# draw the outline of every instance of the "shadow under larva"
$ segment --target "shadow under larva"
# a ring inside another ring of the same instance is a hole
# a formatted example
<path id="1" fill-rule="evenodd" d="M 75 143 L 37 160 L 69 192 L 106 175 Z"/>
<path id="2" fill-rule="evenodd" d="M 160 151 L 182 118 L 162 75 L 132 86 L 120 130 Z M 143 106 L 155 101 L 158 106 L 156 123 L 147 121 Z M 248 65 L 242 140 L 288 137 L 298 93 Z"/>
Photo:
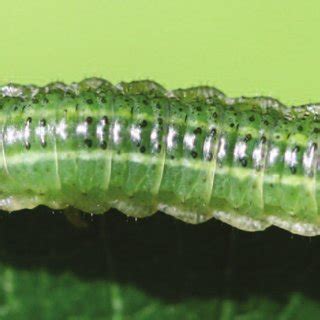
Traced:
<path id="1" fill-rule="evenodd" d="M 318 177 L 320 104 L 312 104 L 295 107 L 288 107 L 269 97 L 249 97 L 229 98 L 216 88 L 204 86 L 169 91 L 153 81 L 146 80 L 114 85 L 103 79 L 91 78 L 68 85 L 59 82 L 41 86 L 9 84 L 0 88 L 0 180 L 0 210 L 13 211 L 44 205 L 54 209 L 76 208 L 88 213 L 101 214 L 113 207 L 132 217 L 146 217 L 159 210 L 189 223 L 200 223 L 214 217 L 240 229 L 251 231 L 262 230 L 273 224 L 294 233 L 311 236 L 320 234 L 320 221 L 318 217 L 320 204 L 320 183 Z"/>

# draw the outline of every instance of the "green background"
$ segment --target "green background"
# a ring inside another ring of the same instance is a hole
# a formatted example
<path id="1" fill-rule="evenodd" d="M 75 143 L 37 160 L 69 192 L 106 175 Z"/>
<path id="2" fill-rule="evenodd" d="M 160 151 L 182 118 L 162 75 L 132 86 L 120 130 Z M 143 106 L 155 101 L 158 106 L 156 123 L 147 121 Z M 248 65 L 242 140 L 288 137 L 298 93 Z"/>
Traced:
<path id="1" fill-rule="evenodd" d="M 213 220 L 198 226 L 188 225 L 161 214 L 141 221 L 129 219 L 114 211 L 104 217 L 85 217 L 89 226 L 83 230 L 72 227 L 61 214 L 42 208 L 32 211 L 0 216 L 0 319 L 220 319 L 224 320 L 293 319 L 317 319 L 320 315 L 319 293 L 320 237 L 311 239 L 295 236 L 275 228 L 261 233 L 245 233 Z M 113 82 L 147 78 L 156 80 L 168 88 L 185 87 L 200 84 L 215 85 L 230 96 L 263 94 L 273 96 L 288 104 L 296 104 L 320 101 L 319 78 L 320 70 L 319 55 L 320 1 L 276 0 L 172 1 L 132 0 L 44 0 L 0 0 L 0 83 L 14 82 L 43 84 L 57 80 L 71 82 L 90 76 L 104 77 Z"/>
<path id="2" fill-rule="evenodd" d="M 73 81 L 94 75 L 107 78 L 113 82 L 136 79 L 151 78 L 170 88 L 182 87 L 199 84 L 208 84 L 216 86 L 230 95 L 246 95 L 265 94 L 275 96 L 287 104 L 320 101 L 319 79 L 320 69 L 319 56 L 320 4 L 318 0 L 301 1 L 297 0 L 200 0 L 196 1 L 176 0 L 92 0 L 88 1 L 82 0 L 17 0 L 1 1 L 0 8 L 0 82 L 4 83 L 9 81 L 43 83 L 54 80 Z"/>

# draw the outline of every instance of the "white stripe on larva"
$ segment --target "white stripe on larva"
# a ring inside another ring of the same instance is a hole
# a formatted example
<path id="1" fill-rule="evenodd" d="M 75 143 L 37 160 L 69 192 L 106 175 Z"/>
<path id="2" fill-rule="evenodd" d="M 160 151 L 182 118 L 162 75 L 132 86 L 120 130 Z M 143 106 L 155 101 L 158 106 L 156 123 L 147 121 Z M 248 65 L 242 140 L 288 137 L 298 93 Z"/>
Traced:
<path id="1" fill-rule="evenodd" d="M 61 139 L 66 140 L 68 135 L 67 132 L 67 126 L 66 121 L 67 120 L 63 119 L 56 125 L 55 130 L 55 132 L 59 137 L 60 135 Z"/>
<path id="2" fill-rule="evenodd" d="M 150 137 L 152 144 L 154 144 L 158 142 L 158 126 L 155 126 L 152 130 Z"/>
<path id="3" fill-rule="evenodd" d="M 263 146 L 263 143 L 259 143 L 259 145 L 258 146 L 254 148 L 252 155 L 253 163 L 254 161 L 254 166 L 255 168 L 259 168 L 263 166 L 265 158 Z"/>
<path id="4" fill-rule="evenodd" d="M 297 160 L 297 150 L 289 148 L 287 149 L 286 149 L 284 157 L 285 161 L 285 163 L 289 165 L 289 167 L 293 167 L 297 165 L 298 161 Z"/>
<path id="5" fill-rule="evenodd" d="M 133 125 L 132 125 L 130 129 L 130 136 L 133 141 L 137 143 L 137 142 L 141 142 L 141 128 L 139 126 Z"/>
<path id="6" fill-rule="evenodd" d="M 88 129 L 88 125 L 87 122 L 83 122 L 79 124 L 78 124 L 76 128 L 76 132 L 79 136 L 80 135 L 86 136 L 87 134 Z"/>
<path id="7" fill-rule="evenodd" d="M 61 180 L 59 172 L 59 165 L 58 154 L 57 147 L 56 138 L 54 138 L 54 148 L 53 152 L 54 156 L 55 170 L 56 177 L 57 181 L 58 189 L 61 189 Z"/>
<path id="8" fill-rule="evenodd" d="M 280 153 L 279 148 L 277 147 L 272 147 L 270 151 L 269 150 L 268 165 L 271 166 L 276 162 L 278 157 Z"/>
<path id="9" fill-rule="evenodd" d="M 187 132 L 184 136 L 183 142 L 186 147 L 190 150 L 191 150 L 195 147 L 195 143 L 196 135 L 192 133 Z"/>
<path id="10" fill-rule="evenodd" d="M 99 108 L 95 110 L 90 110 L 92 117 L 100 118 L 103 116 L 108 116 L 111 120 L 113 116 L 111 112 L 105 108 Z M 260 133 L 258 129 L 251 127 L 242 126 L 241 129 L 242 132 L 251 132 L 252 138 L 256 138 L 260 137 Z M 189 125 L 192 127 L 197 127 L 208 128 L 208 122 L 197 120 L 190 120 Z M 47 109 L 42 112 L 43 118 L 53 118 L 56 114 L 56 110 L 52 109 Z M 132 119 L 131 114 L 123 110 L 120 114 L 120 112 L 116 113 L 117 116 L 122 119 Z M 11 119 L 14 122 L 18 122 L 21 118 L 21 114 L 13 115 Z M 174 122 L 175 125 L 180 125 L 178 124 L 184 125 L 185 123 L 184 119 L 175 119 Z M 146 114 L 142 117 L 149 122 L 153 122 L 155 117 L 151 117 Z M 220 129 L 226 133 L 231 132 L 229 126 L 223 125 L 224 126 Z M 87 111 L 78 111 L 78 117 L 87 116 Z M 286 142 L 286 137 L 282 136 L 277 140 L 280 144 L 282 142 Z M 5 122 L 7 116 L 0 115 L 0 123 Z M 306 142 L 303 142 L 304 136 L 300 137 L 302 144 Z M 139 117 L 132 117 L 134 118 L 139 119 Z"/>
<path id="11" fill-rule="evenodd" d="M 37 126 L 35 130 L 36 135 L 40 137 L 39 138 L 42 145 L 43 144 L 45 143 L 46 127 L 42 126 Z"/>
<path id="12" fill-rule="evenodd" d="M 314 145 L 315 144 L 311 144 L 303 155 L 303 164 L 304 170 L 308 173 L 306 174 L 311 174 L 313 170 L 315 164 L 316 158 L 316 149 Z"/>
<path id="13" fill-rule="evenodd" d="M 281 176 L 277 174 L 274 174 L 270 175 L 266 174 L 264 177 L 264 183 L 281 183 L 281 185 L 297 186 L 302 185 L 303 185 L 305 189 L 306 185 L 306 184 L 310 179 L 310 185 L 314 183 L 313 182 L 310 178 L 302 176 L 292 175 L 287 175 Z"/>
<path id="14" fill-rule="evenodd" d="M 246 155 L 247 143 L 243 141 L 239 141 L 235 144 L 234 151 L 234 160 L 238 160 L 244 158 Z"/>
<path id="15" fill-rule="evenodd" d="M 120 135 L 121 127 L 120 123 L 116 120 L 114 123 L 112 130 L 113 142 L 116 144 L 120 143 L 121 139 Z"/>
<path id="16" fill-rule="evenodd" d="M 226 155 L 226 139 L 222 136 L 219 141 L 219 147 L 217 155 L 220 160 L 222 160 Z"/>
<path id="17" fill-rule="evenodd" d="M 173 128 L 175 127 L 170 126 L 168 130 L 167 139 L 166 144 L 167 142 L 167 148 L 170 150 L 172 150 L 175 146 L 176 145 L 175 138 L 177 134 L 177 131 Z"/>
<path id="18" fill-rule="evenodd" d="M 24 139 L 25 143 L 29 142 L 29 140 L 31 133 L 30 125 L 30 121 L 27 120 L 24 128 Z"/>
<path id="19" fill-rule="evenodd" d="M 16 142 L 16 141 L 20 141 L 23 139 L 24 135 L 22 131 L 13 126 L 8 126 L 6 129 L 4 136 L 4 139 L 7 144 L 12 144 Z"/>
<path id="20" fill-rule="evenodd" d="M 104 139 L 104 129 L 106 125 L 104 120 L 100 120 L 96 128 L 96 135 L 99 141 L 102 142 Z"/>
<path id="21" fill-rule="evenodd" d="M 3 165 L 6 171 L 6 164 L 10 164 L 10 166 L 25 164 L 31 165 L 43 161 L 57 161 L 55 156 L 59 156 L 59 161 L 68 160 L 75 158 L 81 160 L 91 161 L 105 159 L 111 156 L 114 161 L 120 161 L 118 162 L 128 161 L 128 156 L 130 156 L 130 161 L 137 163 L 146 164 L 146 165 L 150 163 L 155 164 L 157 163 L 162 164 L 163 160 L 162 158 L 147 155 L 139 153 L 127 153 L 117 154 L 112 151 L 100 150 L 90 152 L 82 151 L 58 151 L 57 154 L 53 153 L 31 152 L 27 156 L 23 157 L 20 155 L 11 155 L 4 158 L 7 163 Z M 207 170 L 207 166 L 210 166 L 210 162 L 196 160 L 178 159 L 166 159 L 165 165 L 187 167 L 196 170 Z M 225 166 L 218 169 L 215 174 L 224 175 L 232 175 L 239 180 L 246 180 L 250 174 L 251 176 L 251 170 L 240 167 L 233 167 L 231 171 L 229 167 Z M 308 178 L 303 176 L 293 175 L 286 175 L 281 177 L 281 184 L 293 186 L 304 185 L 305 187 Z M 275 178 L 278 179 L 278 176 L 270 175 L 264 175 L 264 183 L 273 182 Z"/>
<path id="22" fill-rule="evenodd" d="M 207 155 L 211 152 L 211 146 L 212 136 L 207 136 L 205 139 L 203 147 L 203 153 Z"/>
<path id="23" fill-rule="evenodd" d="M 4 171 L 5 171 L 8 176 L 9 174 L 7 163 L 5 152 L 4 145 L 4 138 L 3 140 L 4 132 L 4 128 L 3 126 L 0 139 L 1 143 L 1 150 L 3 163 Z"/>

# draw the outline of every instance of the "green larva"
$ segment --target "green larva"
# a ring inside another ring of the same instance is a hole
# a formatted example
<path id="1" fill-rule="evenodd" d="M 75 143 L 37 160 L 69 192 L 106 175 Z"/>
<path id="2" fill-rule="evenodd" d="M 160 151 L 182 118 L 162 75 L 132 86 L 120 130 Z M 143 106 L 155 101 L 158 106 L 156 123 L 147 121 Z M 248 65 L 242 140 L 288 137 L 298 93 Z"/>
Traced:
<path id="1" fill-rule="evenodd" d="M 262 230 L 273 224 L 297 234 L 310 236 L 320 234 L 320 186 L 319 171 L 320 105 L 313 104 L 297 107 L 286 107 L 276 100 L 268 97 L 229 98 L 217 89 L 210 87 L 198 87 L 168 91 L 153 81 L 135 81 L 114 86 L 102 79 L 91 78 L 71 85 L 55 83 L 42 87 L 9 84 L 0 88 L 0 209 L 10 211 L 36 207 L 41 204 L 56 209 L 74 207 L 86 212 L 100 214 L 113 207 L 132 217 L 145 217 L 159 210 L 190 223 L 199 223 L 214 217 L 244 230 Z"/>

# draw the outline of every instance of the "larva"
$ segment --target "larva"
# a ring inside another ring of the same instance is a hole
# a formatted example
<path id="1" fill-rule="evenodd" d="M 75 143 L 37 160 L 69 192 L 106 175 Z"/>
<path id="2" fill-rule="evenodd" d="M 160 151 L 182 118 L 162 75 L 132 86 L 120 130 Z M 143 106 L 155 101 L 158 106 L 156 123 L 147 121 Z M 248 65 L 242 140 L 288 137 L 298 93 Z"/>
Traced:
<path id="1" fill-rule="evenodd" d="M 53 83 L 44 87 L 15 85 L 11 84 L 1 87 L 0 110 L 0 209 L 10 211 L 32 208 L 41 204 L 56 209 L 62 209 L 70 206 L 86 212 L 100 214 L 113 207 L 130 216 L 145 217 L 159 210 L 190 223 L 200 223 L 214 217 L 241 229 L 251 231 L 262 230 L 273 224 L 294 233 L 310 236 L 320 234 L 320 198 L 319 159 L 320 105 L 314 104 L 297 107 L 286 107 L 277 100 L 266 97 L 251 97 L 229 98 L 217 89 L 205 86 L 167 91 L 157 83 L 148 80 L 114 85 L 102 79 L 91 78 L 74 84 Z"/>

